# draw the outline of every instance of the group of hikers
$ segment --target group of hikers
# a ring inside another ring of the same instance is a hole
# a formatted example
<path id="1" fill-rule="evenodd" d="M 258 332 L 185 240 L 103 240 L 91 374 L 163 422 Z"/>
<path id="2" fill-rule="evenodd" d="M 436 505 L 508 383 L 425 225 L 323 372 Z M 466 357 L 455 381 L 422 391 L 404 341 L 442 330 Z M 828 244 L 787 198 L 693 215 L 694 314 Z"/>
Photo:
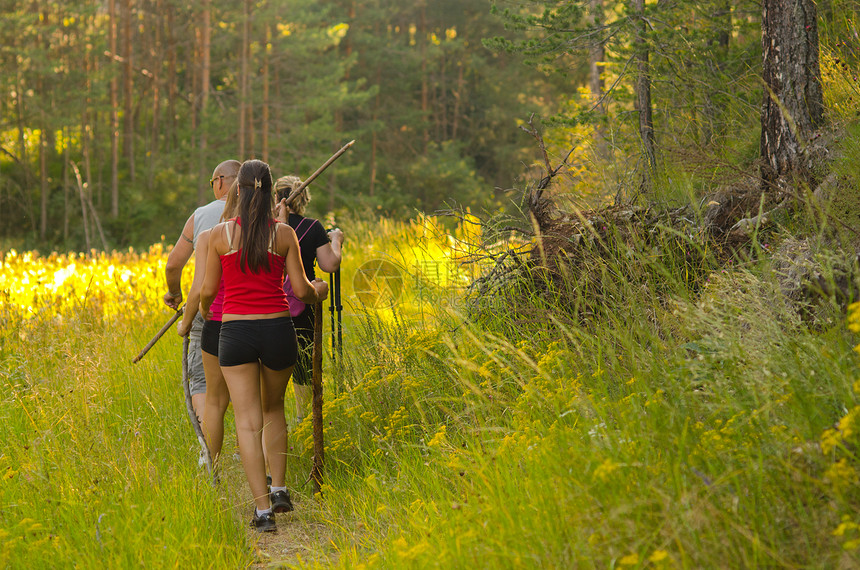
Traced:
<path id="1" fill-rule="evenodd" d="M 183 268 L 196 250 L 193 278 L 182 319 L 176 330 L 182 336 L 189 335 L 188 370 L 192 406 L 199 421 L 211 456 L 217 466 L 223 444 L 225 411 L 232 401 L 240 456 L 255 505 L 250 526 L 260 532 L 276 531 L 275 514 L 294 510 L 285 481 L 287 442 L 287 426 L 284 408 L 285 391 L 292 375 L 298 422 L 306 415 L 311 396 L 314 305 L 328 297 L 328 283 L 314 277 L 315 262 L 323 272 L 334 272 L 340 267 L 343 232 L 337 228 L 327 233 L 319 221 L 303 216 L 311 195 L 297 176 L 284 176 L 274 182 L 268 163 L 258 160 L 228 160 L 217 165 L 209 182 L 216 199 L 196 209 L 187 221 L 167 261 L 165 274 L 168 291 L 164 296 L 164 303 L 178 311 L 183 299 L 181 280 Z"/>

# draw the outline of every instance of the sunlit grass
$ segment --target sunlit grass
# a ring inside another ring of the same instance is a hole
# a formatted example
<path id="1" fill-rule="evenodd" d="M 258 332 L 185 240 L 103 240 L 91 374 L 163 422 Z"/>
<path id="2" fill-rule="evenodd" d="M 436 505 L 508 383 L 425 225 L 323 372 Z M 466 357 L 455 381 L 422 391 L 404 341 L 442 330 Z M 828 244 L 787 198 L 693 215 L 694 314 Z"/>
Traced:
<path id="1" fill-rule="evenodd" d="M 0 388 L 0 567 L 202 566 L 232 568 L 267 562 L 304 567 L 380 568 L 469 567 L 845 567 L 859 564 L 860 524 L 856 446 L 860 434 L 857 353 L 860 305 L 829 330 L 813 332 L 783 303 L 766 273 L 747 269 L 714 273 L 694 296 L 678 269 L 640 260 L 647 287 L 604 282 L 602 294 L 620 300 L 581 325 L 552 318 L 552 302 L 543 301 L 545 325 L 523 329 L 507 323 L 504 303 L 479 324 L 464 318 L 460 261 L 473 238 L 462 226 L 446 232 L 436 220 L 421 218 L 405 225 L 384 220 L 351 224 L 342 276 L 344 308 L 344 361 L 332 363 L 326 318 L 325 404 L 326 476 L 322 497 L 310 497 L 311 423 L 307 419 L 291 433 L 287 483 L 296 495 L 298 512 L 279 519 L 281 541 L 300 541 L 285 559 L 258 554 L 247 523 L 250 506 L 237 461 L 226 453 L 224 484 L 214 488 L 196 464 L 196 445 L 181 398 L 179 339 L 170 331 L 138 365 L 129 362 L 170 315 L 161 303 L 164 254 L 157 246 L 149 252 L 88 257 L 20 254 L 4 256 Z M 399 297 L 377 307 L 362 302 L 354 287 L 361 266 L 378 259 L 389 260 L 404 277 Z M 609 261 L 604 275 L 625 275 Z"/>

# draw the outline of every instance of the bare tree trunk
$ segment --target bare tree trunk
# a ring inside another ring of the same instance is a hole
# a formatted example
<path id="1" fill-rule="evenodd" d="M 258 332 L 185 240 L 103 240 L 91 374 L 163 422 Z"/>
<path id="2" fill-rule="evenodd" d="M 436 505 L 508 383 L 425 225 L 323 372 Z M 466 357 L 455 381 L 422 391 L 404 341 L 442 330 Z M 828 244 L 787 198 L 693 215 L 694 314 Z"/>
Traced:
<path id="1" fill-rule="evenodd" d="M 46 236 L 49 195 L 48 164 L 48 145 L 46 124 L 47 119 L 43 110 L 40 114 L 40 122 L 42 126 L 39 139 L 40 145 L 39 161 L 40 165 L 40 225 L 39 234 L 41 239 L 44 240 Z"/>
<path id="2" fill-rule="evenodd" d="M 448 59 L 445 53 L 442 51 L 441 60 L 441 68 L 438 74 L 438 81 L 433 82 L 434 87 L 431 91 L 432 101 L 431 105 L 435 119 L 435 140 L 440 141 L 448 140 L 448 131 L 447 81 Z"/>
<path id="3" fill-rule="evenodd" d="M 264 162 L 268 162 L 269 158 L 269 132 L 270 110 L 269 92 L 270 88 L 269 82 L 270 54 L 271 51 L 269 46 L 272 36 L 272 32 L 271 23 L 266 23 L 265 28 L 265 44 L 263 54 L 263 68 L 262 72 L 263 88 L 262 114 L 261 121 L 262 138 L 261 143 L 261 157 Z"/>
<path id="4" fill-rule="evenodd" d="M 644 0 L 633 0 L 634 12 L 640 21 L 639 34 L 635 40 L 636 57 L 637 65 L 636 98 L 639 121 L 639 130 L 646 162 L 643 175 L 640 191 L 645 192 L 652 190 L 653 172 L 656 166 L 655 139 L 653 124 L 650 85 L 649 52 L 645 36 L 648 26 L 644 13 Z"/>
<path id="5" fill-rule="evenodd" d="M 16 65 L 16 117 L 19 153 L 21 163 L 24 174 L 24 189 L 23 193 L 26 211 L 30 220 L 32 230 L 34 233 L 38 230 L 32 199 L 33 192 L 31 191 L 32 181 L 32 175 L 30 169 L 25 134 L 26 135 L 24 98 L 26 90 L 26 83 L 20 65 L 16 60 L 15 67 Z"/>
<path id="6" fill-rule="evenodd" d="M 421 54 L 421 108 L 423 120 L 425 126 L 422 133 L 423 147 L 423 151 L 426 155 L 430 139 L 428 130 L 426 126 L 429 118 L 429 93 L 427 59 L 426 3 L 426 0 L 421 0 L 420 7 L 420 20 L 418 32 L 419 36 L 418 40 Z"/>
<path id="7" fill-rule="evenodd" d="M 155 171 L 155 165 L 159 155 L 160 114 L 161 100 L 161 87 L 163 54 L 161 37 L 162 27 L 162 0 L 155 0 L 151 22 L 154 29 L 154 41 L 151 53 L 150 64 L 152 75 L 151 81 L 153 86 L 151 127 L 150 136 L 150 154 L 148 184 L 153 186 Z"/>
<path id="8" fill-rule="evenodd" d="M 763 190 L 773 189 L 781 179 L 790 174 L 806 179 L 810 173 L 801 159 L 803 150 L 823 120 L 824 109 L 820 67 L 816 12 L 816 4 L 811 0 L 764 0 L 762 7 L 762 32 L 764 96 L 761 114 L 760 154 L 762 159 L 761 174 Z"/>
<path id="9" fill-rule="evenodd" d="M 110 86 L 110 112 L 111 170 L 111 183 L 110 187 L 111 205 L 111 217 L 118 217 L 119 190 L 118 186 L 119 148 L 118 85 L 115 59 L 117 43 L 117 27 L 116 0 L 108 0 L 109 16 L 109 45 L 112 58 Z"/>
<path id="10" fill-rule="evenodd" d="M 81 144 L 83 161 L 85 174 L 87 180 L 90 185 L 92 181 L 91 170 L 90 143 L 92 139 L 92 128 L 89 120 L 91 105 L 90 94 L 92 91 L 92 82 L 90 78 L 95 71 L 93 68 L 93 55 L 91 49 L 87 49 L 85 57 L 85 64 L 84 69 L 86 78 L 85 83 L 85 94 L 83 100 L 83 108 L 81 120 Z"/>
<path id="11" fill-rule="evenodd" d="M 464 76 L 465 63 L 459 60 L 457 64 L 458 69 L 457 88 L 454 94 L 454 105 L 452 123 L 452 129 L 451 138 L 456 141 L 459 129 L 462 100 L 466 94 Z"/>
<path id="12" fill-rule="evenodd" d="M 343 121 L 343 111 L 339 106 L 335 111 L 335 138 L 332 147 L 335 152 L 340 148 L 340 137 L 344 130 Z M 337 174 L 336 170 L 332 169 L 329 174 L 328 184 L 329 190 L 329 201 L 328 206 L 330 211 L 334 210 L 337 191 Z M 347 61 L 351 58 L 353 49 L 351 36 L 348 33 L 343 43 L 344 51 L 344 56 Z M 348 22 L 353 23 L 356 14 L 354 2 L 350 0 L 348 12 Z M 348 81 L 350 77 L 350 70 L 348 66 L 345 71 L 343 80 Z"/>
<path id="13" fill-rule="evenodd" d="M 376 123 L 379 111 L 380 103 L 380 96 L 382 88 L 381 83 L 381 66 L 377 65 L 376 76 L 377 93 L 376 93 L 372 118 L 373 129 L 371 139 L 370 177 L 369 192 L 370 197 L 374 196 L 377 171 L 377 157 L 378 137 Z"/>
<path id="14" fill-rule="evenodd" d="M 717 29 L 714 37 L 709 43 L 717 61 L 708 63 L 709 72 L 716 77 L 721 76 L 725 66 L 732 27 L 732 8 L 729 0 L 724 0 L 712 17 L 717 24 Z M 701 129 L 701 145 L 706 146 L 713 142 L 715 132 L 719 130 L 718 122 L 724 106 L 714 102 L 711 86 L 706 84 L 703 95 L 703 112 L 704 118 Z"/>
<path id="15" fill-rule="evenodd" d="M 88 217 L 87 200 L 85 194 L 84 185 L 80 179 L 79 172 L 76 168 L 79 196 L 81 205 L 82 221 L 84 232 L 86 252 L 89 252 L 91 248 Z"/>
<path id="16" fill-rule="evenodd" d="M 70 180 L 69 175 L 69 144 L 68 131 L 65 127 L 62 132 L 63 140 L 62 149 L 63 147 L 63 201 L 64 205 L 63 212 L 63 241 L 67 242 L 69 235 L 69 184 Z"/>
<path id="17" fill-rule="evenodd" d="M 246 145 L 247 127 L 246 123 L 247 113 L 249 78 L 249 52 L 250 36 L 251 0 L 246 0 L 244 4 L 244 12 L 243 33 L 242 50 L 240 68 L 240 87 L 239 116 L 238 132 L 239 144 L 239 161 L 245 160 L 246 155 Z"/>
<path id="18" fill-rule="evenodd" d="M 125 0 L 123 9 L 124 15 L 124 97 L 124 148 L 130 181 L 135 181 L 134 137 L 134 113 L 133 109 L 134 87 L 134 77 L 132 43 L 132 0 Z"/>
<path id="19" fill-rule="evenodd" d="M 248 26 L 248 42 L 246 46 L 247 54 L 246 53 L 248 70 L 246 75 L 248 100 L 246 102 L 246 107 L 247 117 L 246 121 L 248 137 L 248 158 L 257 158 L 256 136 L 254 116 L 254 103 L 252 75 L 254 75 L 251 68 L 253 59 L 252 48 L 254 32 L 252 16 L 254 8 L 253 4 L 248 9 L 249 13 Z M 255 66 L 254 71 L 257 71 Z"/>
<path id="20" fill-rule="evenodd" d="M 44 99 L 39 111 L 39 151 L 40 185 L 40 218 L 39 235 L 42 240 L 46 238 L 49 195 L 50 190 L 48 176 L 48 154 L 49 150 L 48 135 L 50 127 L 47 123 L 47 116 L 44 109 Z M 41 23 L 38 34 L 38 44 L 47 48 L 51 45 L 49 39 L 42 30 L 47 27 L 49 19 L 48 11 L 41 11 Z M 47 96 L 45 72 L 40 72 L 38 78 L 38 91 Z"/>
<path id="21" fill-rule="evenodd" d="M 595 110 L 600 119 L 595 127 L 595 143 L 597 155 L 602 158 L 607 158 L 607 149 L 605 128 L 602 121 L 605 116 L 605 107 L 601 101 L 604 93 L 604 80 L 602 76 L 602 70 L 605 57 L 605 48 L 601 33 L 597 32 L 604 24 L 603 0 L 590 0 L 590 15 L 592 27 L 596 32 L 596 39 L 591 45 L 589 57 L 590 69 L 590 77 L 589 82 L 591 95 L 594 101 Z"/>
<path id="22" fill-rule="evenodd" d="M 198 169 L 199 173 L 198 190 L 198 202 L 204 204 L 207 200 L 207 185 L 204 181 L 208 179 L 207 171 L 208 123 L 208 103 L 211 84 L 210 76 L 211 70 L 211 43 L 210 39 L 211 27 L 211 5 L 210 0 L 203 0 L 201 16 L 201 39 L 202 61 L 201 80 L 199 102 L 199 111 L 200 119 L 198 123 L 199 135 L 199 142 Z"/>
<path id="23" fill-rule="evenodd" d="M 167 24 L 168 64 L 168 92 L 167 111 L 168 115 L 166 129 L 167 151 L 172 152 L 178 145 L 177 137 L 176 114 L 176 110 L 175 106 L 177 97 L 177 53 L 175 31 L 174 10 L 171 5 L 167 10 Z"/>
<path id="24" fill-rule="evenodd" d="M 187 90 L 189 94 L 191 131 L 190 144 L 192 152 L 196 152 L 199 147 L 198 141 L 199 137 L 198 127 L 199 113 L 199 88 L 200 66 L 195 63 L 201 60 L 200 47 L 200 28 L 194 27 L 194 37 L 191 48 L 193 56 L 193 62 L 187 66 L 190 85 L 188 85 Z M 198 187 L 198 203 L 202 205 L 204 202 L 199 199 L 201 191 Z M 202 181 L 197 181 L 200 186 Z"/>

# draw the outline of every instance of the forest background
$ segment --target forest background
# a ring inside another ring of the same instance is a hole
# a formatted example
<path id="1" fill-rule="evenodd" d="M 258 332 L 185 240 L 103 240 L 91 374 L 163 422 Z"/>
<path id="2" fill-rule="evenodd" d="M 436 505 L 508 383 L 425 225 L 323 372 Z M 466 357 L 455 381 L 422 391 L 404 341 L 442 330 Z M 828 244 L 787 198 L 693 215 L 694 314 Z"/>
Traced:
<path id="1" fill-rule="evenodd" d="M 4 2 L 0 80 L 5 96 L 0 104 L 0 237 L 7 246 L 63 250 L 147 246 L 177 229 L 192 208 L 211 199 L 207 181 L 216 163 L 227 158 L 260 158 L 272 163 L 275 174 L 309 174 L 343 143 L 355 138 L 359 143 L 315 187 L 314 215 L 349 209 L 402 217 L 457 205 L 493 212 L 511 209 L 543 162 L 533 139 L 519 129 L 534 113 L 542 129 L 550 157 L 570 159 L 555 184 L 556 191 L 587 199 L 591 205 L 634 194 L 644 154 L 639 129 L 637 70 L 643 53 L 648 61 L 653 128 L 667 172 L 678 166 L 699 189 L 757 158 L 758 143 L 750 128 L 758 122 L 761 99 L 761 8 L 754 2 L 718 0 L 699 2 L 540 2 L 528 5 L 482 0 L 397 1 L 393 0 L 250 1 L 108 0 L 104 2 Z M 824 52 L 856 41 L 847 19 L 857 11 L 855 1 L 831 0 L 819 6 Z"/>
<path id="2" fill-rule="evenodd" d="M 516 121 L 531 112 L 547 114 L 561 101 L 576 96 L 582 68 L 559 74 L 540 72 L 484 47 L 481 39 L 503 33 L 504 20 L 491 14 L 486 0 L 403 2 L 392 0 L 350 1 L 246 1 L 110 0 L 106 2 L 4 2 L 1 9 L 4 24 L 1 81 L 4 94 L 0 126 L 0 238 L 22 250 L 38 247 L 62 250 L 146 246 L 177 230 L 193 207 L 212 199 L 207 181 L 216 163 L 228 158 L 258 158 L 271 162 L 275 175 L 295 173 L 305 177 L 346 141 L 357 139 L 354 149 L 315 185 L 315 214 L 350 208 L 404 217 L 452 203 L 497 209 L 529 160 L 530 139 L 516 128 Z"/>

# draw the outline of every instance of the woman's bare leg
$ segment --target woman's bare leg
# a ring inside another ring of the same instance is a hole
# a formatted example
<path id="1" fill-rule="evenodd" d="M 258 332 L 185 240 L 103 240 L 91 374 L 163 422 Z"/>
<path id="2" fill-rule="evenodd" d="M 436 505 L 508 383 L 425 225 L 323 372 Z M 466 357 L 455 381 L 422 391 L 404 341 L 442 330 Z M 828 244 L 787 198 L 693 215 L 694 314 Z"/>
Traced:
<path id="1" fill-rule="evenodd" d="M 257 510 L 262 511 L 270 508 L 269 496 L 266 483 L 266 471 L 262 445 L 263 416 L 262 412 L 259 362 L 221 368 L 232 400 L 241 459 Z"/>
<path id="2" fill-rule="evenodd" d="M 284 398 L 287 385 L 292 372 L 292 366 L 284 370 L 276 371 L 261 365 L 262 376 L 260 385 L 264 428 L 264 438 L 268 463 L 271 469 L 272 487 L 285 487 L 285 478 L 287 443 L 287 429 L 284 410 Z"/>
<path id="3" fill-rule="evenodd" d="M 207 391 L 203 414 L 202 429 L 214 463 L 220 454 L 223 445 L 224 429 L 224 416 L 230 401 L 230 397 L 226 382 L 218 362 L 218 357 L 203 351 L 203 365 L 206 378 Z"/>

